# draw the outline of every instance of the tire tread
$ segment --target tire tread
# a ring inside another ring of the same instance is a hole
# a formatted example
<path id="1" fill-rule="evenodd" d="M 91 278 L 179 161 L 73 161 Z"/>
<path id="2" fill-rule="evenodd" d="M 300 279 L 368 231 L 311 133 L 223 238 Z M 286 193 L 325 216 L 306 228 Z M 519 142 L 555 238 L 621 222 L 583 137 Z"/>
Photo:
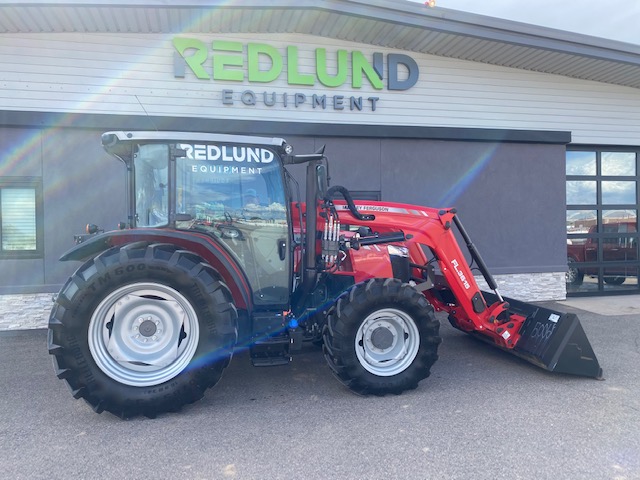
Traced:
<path id="1" fill-rule="evenodd" d="M 429 376 L 431 367 L 438 360 L 437 349 L 442 339 L 438 334 L 440 325 L 433 312 L 433 308 L 423 295 L 409 285 L 393 278 L 380 279 L 376 278 L 356 285 L 339 297 L 329 314 L 323 333 L 324 346 L 323 351 L 327 362 L 334 376 L 344 385 L 356 393 L 362 395 L 374 395 L 397 394 L 417 388 L 419 382 Z M 357 359 L 353 345 L 357 328 L 369 310 L 373 311 L 384 305 L 392 306 L 412 313 L 412 317 L 419 322 L 418 326 L 421 338 L 418 354 L 412 365 L 398 374 L 387 378 L 374 375 L 364 369 Z"/>

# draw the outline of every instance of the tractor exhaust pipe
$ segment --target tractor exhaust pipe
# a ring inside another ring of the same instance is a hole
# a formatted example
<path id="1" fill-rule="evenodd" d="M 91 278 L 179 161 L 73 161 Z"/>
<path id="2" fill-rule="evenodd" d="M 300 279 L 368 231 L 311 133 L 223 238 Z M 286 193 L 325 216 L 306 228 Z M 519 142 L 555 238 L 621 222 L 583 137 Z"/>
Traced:
<path id="1" fill-rule="evenodd" d="M 306 228 L 304 240 L 304 248 L 302 284 L 301 289 L 303 293 L 302 299 L 312 290 L 316 283 L 318 274 L 316 266 L 316 258 L 317 254 L 316 241 L 317 221 L 318 187 L 316 173 L 316 168 L 321 162 L 315 159 L 307 163 L 306 178 Z"/>

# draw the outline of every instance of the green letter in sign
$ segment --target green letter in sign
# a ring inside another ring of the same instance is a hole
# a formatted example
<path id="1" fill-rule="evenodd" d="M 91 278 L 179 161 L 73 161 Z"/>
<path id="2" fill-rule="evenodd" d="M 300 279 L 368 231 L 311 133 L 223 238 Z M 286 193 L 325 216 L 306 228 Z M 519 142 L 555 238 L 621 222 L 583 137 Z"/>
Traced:
<path id="1" fill-rule="evenodd" d="M 203 67 L 204 62 L 207 60 L 207 48 L 203 42 L 194 39 L 178 38 L 174 38 L 173 43 L 174 47 L 196 76 L 198 79 L 209 79 L 209 76 Z M 186 56 L 185 51 L 193 48 L 195 51 L 192 55 Z M 184 71 L 183 68 L 180 70 Z"/>
<path id="2" fill-rule="evenodd" d="M 276 48 L 265 44 L 261 44 L 249 43 L 247 48 L 248 66 L 248 80 L 251 82 L 257 82 L 266 83 L 271 82 L 278 78 L 282 70 L 283 64 L 283 60 L 281 55 Z M 260 70 L 260 64 L 259 66 L 260 54 L 269 58 L 271 62 L 271 67 L 266 70 Z"/>
<path id="3" fill-rule="evenodd" d="M 302 74 L 298 73 L 298 51 L 297 47 L 293 46 L 289 46 L 287 49 L 288 71 L 288 84 L 302 85 L 313 86 L 315 82 L 313 75 L 306 74 Z"/>
<path id="4" fill-rule="evenodd" d="M 243 67 L 243 60 L 242 55 L 227 55 L 216 53 L 213 59 L 213 76 L 214 80 L 240 81 L 244 81 L 244 72 L 240 70 L 228 70 L 224 68 L 230 66 Z M 214 51 L 218 50 L 242 53 L 243 49 L 242 43 L 237 42 L 213 41 L 212 46 Z"/>
<path id="5" fill-rule="evenodd" d="M 362 84 L 362 74 L 364 73 L 374 89 L 381 90 L 383 87 L 383 83 L 371 64 L 367 61 L 362 53 L 358 51 L 352 51 L 352 70 L 353 68 L 352 85 L 355 88 L 361 88 Z"/>
<path id="6" fill-rule="evenodd" d="M 318 48 L 316 51 L 316 57 L 317 73 L 319 81 L 324 85 L 328 87 L 337 87 L 343 85 L 347 78 L 347 50 L 338 50 L 337 55 L 337 71 L 336 75 L 332 76 L 327 73 L 326 56 L 326 49 L 322 48 Z"/>

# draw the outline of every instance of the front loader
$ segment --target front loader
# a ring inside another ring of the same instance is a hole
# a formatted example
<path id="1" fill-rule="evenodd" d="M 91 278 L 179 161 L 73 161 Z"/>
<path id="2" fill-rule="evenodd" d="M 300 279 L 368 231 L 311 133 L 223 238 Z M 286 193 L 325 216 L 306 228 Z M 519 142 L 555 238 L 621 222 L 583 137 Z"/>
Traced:
<path id="1" fill-rule="evenodd" d="M 84 262 L 62 287 L 50 316 L 48 342 L 58 377 L 67 382 L 75 398 L 83 398 L 98 412 L 106 410 L 124 418 L 139 415 L 154 416 L 196 401 L 221 378 L 235 351 L 247 348 L 254 366 L 286 365 L 305 341 L 321 344 L 328 364 L 336 378 L 355 393 L 381 395 L 413 389 L 430 373 L 441 339 L 434 311 L 448 312 L 451 325 L 549 371 L 601 378 L 602 371 L 577 317 L 502 297 L 486 266 L 455 211 L 388 202 L 354 202 L 347 188 L 329 185 L 328 165 L 323 152 L 297 156 L 283 139 L 179 132 L 108 132 L 102 135 L 103 147 L 127 168 L 128 219 L 116 230 L 77 236 L 77 245 L 60 258 Z M 481 272 L 493 293 L 481 292 L 453 232 L 458 231 L 476 268 Z M 295 164 L 306 164 L 305 202 L 301 201 L 298 186 L 286 167 Z"/>

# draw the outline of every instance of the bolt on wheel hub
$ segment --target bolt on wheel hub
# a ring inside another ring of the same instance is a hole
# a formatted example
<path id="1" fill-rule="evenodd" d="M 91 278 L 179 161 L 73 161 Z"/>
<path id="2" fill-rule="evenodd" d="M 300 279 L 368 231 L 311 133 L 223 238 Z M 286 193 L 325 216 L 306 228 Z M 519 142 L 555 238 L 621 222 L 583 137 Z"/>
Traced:
<path id="1" fill-rule="evenodd" d="M 157 331 L 156 323 L 151 320 L 151 316 L 148 319 L 143 321 L 138 328 L 140 334 L 146 337 L 152 337 Z"/>
<path id="2" fill-rule="evenodd" d="M 385 350 L 389 348 L 393 345 L 394 341 L 394 335 L 391 330 L 387 327 L 378 327 L 372 332 L 371 337 L 371 343 L 376 349 Z"/>

